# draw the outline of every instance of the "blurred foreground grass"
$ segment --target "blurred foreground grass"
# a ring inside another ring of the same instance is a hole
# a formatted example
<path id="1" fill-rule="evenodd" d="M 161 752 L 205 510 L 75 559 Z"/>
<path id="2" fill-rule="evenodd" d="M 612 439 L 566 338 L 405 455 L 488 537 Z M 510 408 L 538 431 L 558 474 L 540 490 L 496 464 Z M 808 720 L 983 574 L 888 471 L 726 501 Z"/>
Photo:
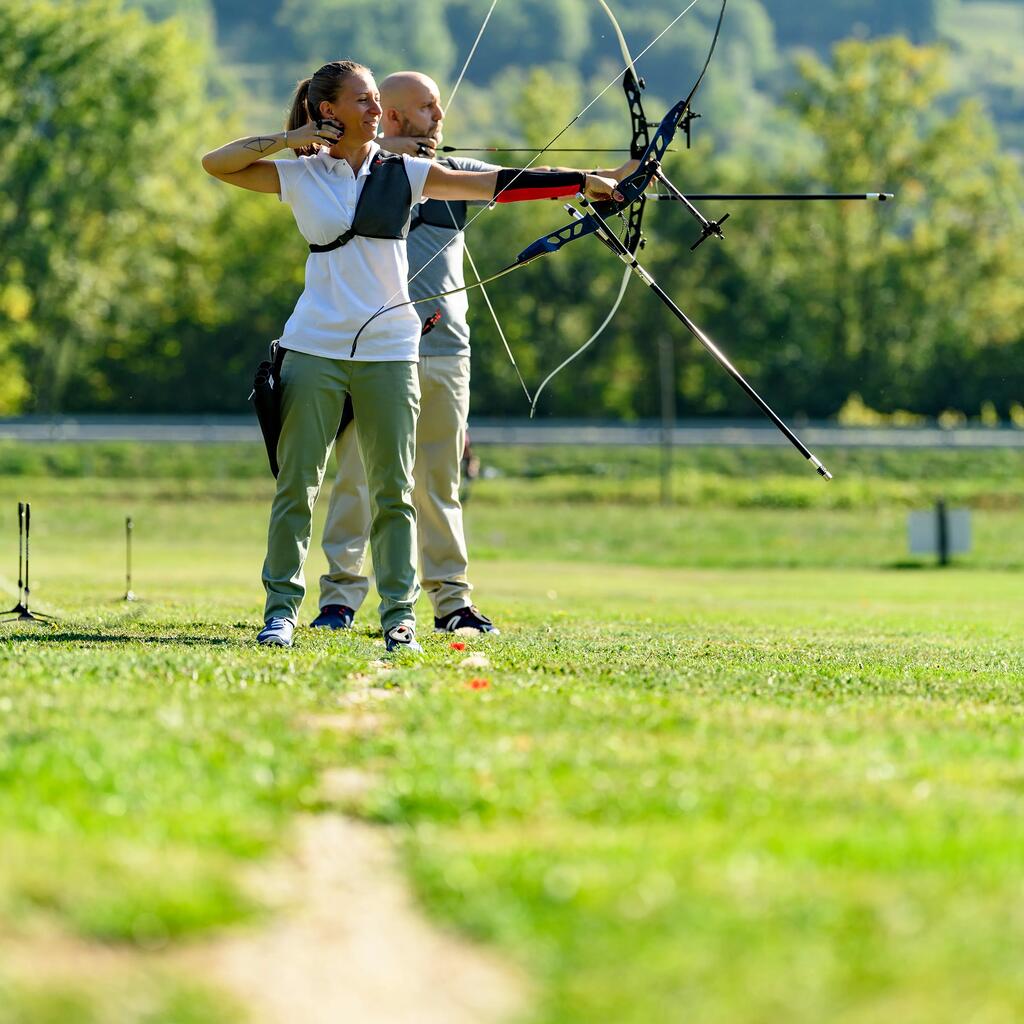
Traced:
<path id="1" fill-rule="evenodd" d="M 32 499 L 34 592 L 60 619 L 53 627 L 3 627 L 0 650 L 0 1023 L 206 1024 L 236 1017 L 199 979 L 143 972 L 120 978 L 60 978 L 60 936 L 158 957 L 234 921 L 258 926 L 265 912 L 238 884 L 241 868 L 285 846 L 294 814 L 323 809 L 317 776 L 342 760 L 374 771 L 379 786 L 352 810 L 397 828 L 422 899 L 433 913 L 497 945 L 538 979 L 534 1024 L 791 1021 L 1013 1022 L 1024 1016 L 1024 921 L 1019 912 L 1024 851 L 1021 715 L 1024 674 L 1021 514 L 1013 499 L 978 508 L 975 553 L 951 571 L 904 571 L 903 501 L 840 509 L 718 505 L 675 509 L 609 499 L 587 504 L 530 489 L 575 484 L 569 474 L 481 482 L 467 508 L 479 601 L 504 633 L 455 652 L 445 638 L 426 635 L 427 657 L 392 674 L 407 699 L 382 704 L 385 726 L 365 738 L 313 732 L 297 723 L 310 712 L 334 711 L 382 653 L 369 607 L 350 636 L 300 634 L 292 652 L 260 651 L 252 643 L 262 598 L 258 577 L 271 483 L 261 475 L 1 477 L 0 581 L 13 605 L 16 540 L 13 500 Z M 922 487 L 967 481 L 966 462 L 915 476 L 910 454 L 886 475 L 860 477 L 865 492 L 906 472 Z M 123 604 L 123 516 L 136 517 L 136 604 Z M 709 452 L 699 471 L 756 485 L 763 452 L 724 470 Z M 984 486 L 1013 495 L 1013 466 L 995 458 Z M 35 972 L 9 952 L 37 944 L 56 963 Z M 490 664 L 460 665 L 466 653 L 485 656 Z"/>

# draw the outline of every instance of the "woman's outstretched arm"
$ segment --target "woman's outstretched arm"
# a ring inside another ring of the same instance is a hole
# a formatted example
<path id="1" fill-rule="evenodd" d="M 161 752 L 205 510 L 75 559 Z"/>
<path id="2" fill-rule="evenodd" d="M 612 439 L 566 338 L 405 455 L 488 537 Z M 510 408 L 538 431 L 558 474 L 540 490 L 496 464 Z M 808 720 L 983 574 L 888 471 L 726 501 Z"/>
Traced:
<path id="1" fill-rule="evenodd" d="M 424 195 L 430 198 L 445 200 L 495 200 L 503 202 L 548 198 L 568 197 L 582 191 L 592 200 L 604 200 L 616 197 L 616 183 L 613 179 L 574 170 L 547 171 L 507 168 L 496 171 L 458 171 L 434 162 L 427 176 Z"/>

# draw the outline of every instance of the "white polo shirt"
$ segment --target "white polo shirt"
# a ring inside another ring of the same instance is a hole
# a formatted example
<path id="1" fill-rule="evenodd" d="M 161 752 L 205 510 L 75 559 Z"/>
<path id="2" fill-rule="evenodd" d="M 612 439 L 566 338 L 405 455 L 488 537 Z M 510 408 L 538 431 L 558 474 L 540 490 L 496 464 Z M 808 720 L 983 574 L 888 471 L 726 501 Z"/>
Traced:
<path id="1" fill-rule="evenodd" d="M 355 237 L 342 247 L 325 253 L 309 253 L 305 270 L 305 287 L 279 341 L 283 348 L 329 358 L 349 359 L 352 341 L 361 326 L 381 308 L 408 301 L 408 265 L 405 240 Z M 327 245 L 352 225 L 358 198 L 368 177 L 372 159 L 380 147 L 371 142 L 368 158 L 355 174 L 346 160 L 332 158 L 324 148 L 311 156 L 277 161 L 281 201 L 289 205 L 301 234 L 310 243 Z M 376 318 L 361 334 L 354 359 L 364 361 L 417 361 L 422 324 L 417 306 L 403 305 Z M 403 156 L 410 183 L 413 205 L 420 201 L 432 161 Z"/>

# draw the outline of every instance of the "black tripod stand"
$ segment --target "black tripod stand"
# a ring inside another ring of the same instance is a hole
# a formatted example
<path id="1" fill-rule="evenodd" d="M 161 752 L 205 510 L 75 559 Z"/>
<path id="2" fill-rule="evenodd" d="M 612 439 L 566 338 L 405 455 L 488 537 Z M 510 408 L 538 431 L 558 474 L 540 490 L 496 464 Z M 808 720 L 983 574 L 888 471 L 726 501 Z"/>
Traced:
<path id="1" fill-rule="evenodd" d="M 30 592 L 30 503 L 18 502 L 19 555 L 18 584 L 19 591 L 17 604 L 3 614 L 14 615 L 14 618 L 0 620 L 0 623 L 19 621 L 42 621 L 54 618 L 42 613 L 34 613 L 29 609 Z"/>

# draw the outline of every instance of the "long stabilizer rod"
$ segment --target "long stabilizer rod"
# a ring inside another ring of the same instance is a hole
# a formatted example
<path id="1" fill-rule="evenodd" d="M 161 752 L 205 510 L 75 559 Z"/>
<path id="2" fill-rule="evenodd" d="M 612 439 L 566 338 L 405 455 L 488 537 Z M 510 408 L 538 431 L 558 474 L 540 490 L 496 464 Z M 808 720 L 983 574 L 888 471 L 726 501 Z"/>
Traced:
<path id="1" fill-rule="evenodd" d="M 537 148 L 469 147 L 458 147 L 445 145 L 437 148 L 437 151 L 446 153 L 461 152 L 494 153 L 537 153 Z M 630 148 L 585 148 L 546 148 L 542 152 L 569 153 L 630 153 Z M 672 148 L 666 152 L 676 152 Z"/>
<path id="2" fill-rule="evenodd" d="M 725 355 L 711 340 L 675 303 L 628 250 L 584 197 L 577 198 L 602 228 L 596 234 L 656 295 L 707 351 L 729 374 L 804 458 L 810 462 L 825 480 L 832 480 L 832 474 L 775 412 L 746 380 Z M 575 217 L 582 220 L 582 214 L 573 206 L 566 204 L 565 208 Z"/>
<path id="3" fill-rule="evenodd" d="M 894 193 L 833 193 L 763 194 L 738 193 L 730 194 L 704 194 L 686 193 L 684 198 L 691 201 L 712 200 L 735 201 L 843 201 L 854 200 L 883 202 L 894 198 Z M 648 193 L 644 194 L 647 201 L 679 201 L 675 195 L 663 193 Z"/>

